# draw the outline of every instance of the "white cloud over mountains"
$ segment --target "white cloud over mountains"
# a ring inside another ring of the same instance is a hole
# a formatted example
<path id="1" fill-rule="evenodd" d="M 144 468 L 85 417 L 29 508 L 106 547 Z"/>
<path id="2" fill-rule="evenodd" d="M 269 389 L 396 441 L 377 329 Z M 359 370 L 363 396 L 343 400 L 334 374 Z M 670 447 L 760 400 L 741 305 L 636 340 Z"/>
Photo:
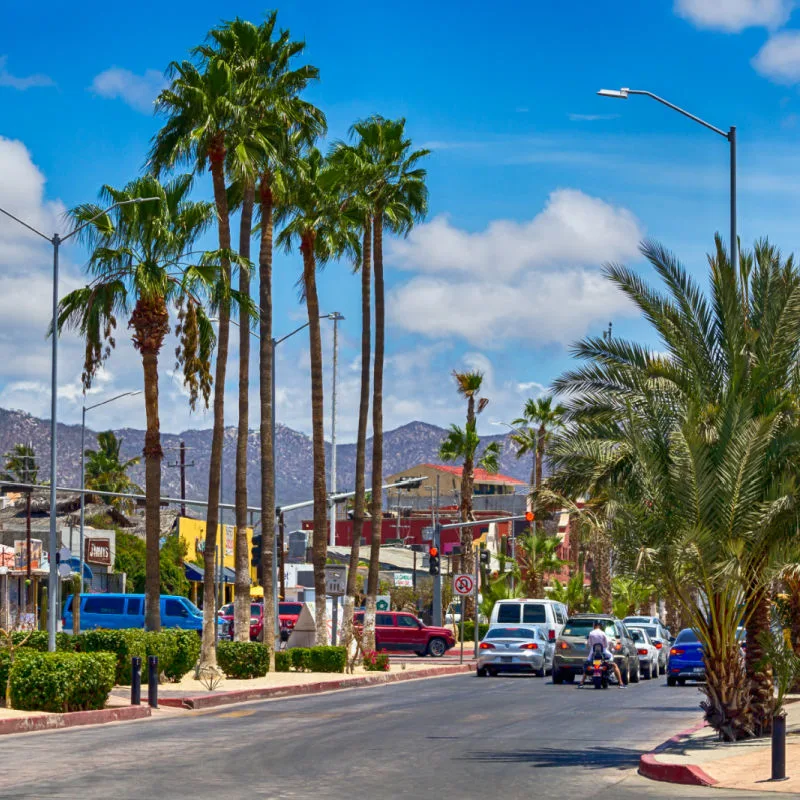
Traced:
<path id="1" fill-rule="evenodd" d="M 129 70 L 117 67 L 113 67 L 102 72 L 95 77 L 90 88 L 95 94 L 105 98 L 120 99 L 136 111 L 148 114 L 153 112 L 153 105 L 159 93 L 166 85 L 166 81 L 162 73 L 156 70 L 147 70 L 141 75 L 136 74 Z"/>
<path id="2" fill-rule="evenodd" d="M 389 313 L 392 324 L 404 330 L 433 338 L 457 336 L 475 345 L 495 346 L 513 339 L 539 345 L 550 343 L 567 344 L 582 335 L 592 323 L 632 311 L 626 299 L 598 272 L 602 262 L 635 258 L 644 230 L 631 212 L 571 188 L 553 191 L 544 209 L 528 222 L 494 221 L 483 231 L 471 233 L 453 226 L 445 216 L 417 227 L 406 240 L 391 242 L 392 265 L 417 273 L 390 292 Z"/>
<path id="3" fill-rule="evenodd" d="M 674 8 L 676 13 L 700 28 L 713 29 L 729 33 L 736 33 L 750 27 L 763 27 L 773 30 L 785 24 L 797 4 L 795 0 L 675 0 Z"/>

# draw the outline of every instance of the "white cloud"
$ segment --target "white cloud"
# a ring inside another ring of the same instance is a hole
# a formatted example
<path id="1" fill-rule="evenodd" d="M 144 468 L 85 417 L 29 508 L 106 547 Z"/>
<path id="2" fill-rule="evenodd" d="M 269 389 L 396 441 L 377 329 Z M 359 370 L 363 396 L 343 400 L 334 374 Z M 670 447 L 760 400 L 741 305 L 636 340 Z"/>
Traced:
<path id="1" fill-rule="evenodd" d="M 729 33 L 737 33 L 749 27 L 764 27 L 775 30 L 787 22 L 796 4 L 795 0 L 675 0 L 674 9 L 677 14 L 701 28 L 714 29 Z"/>
<path id="2" fill-rule="evenodd" d="M 752 60 L 753 67 L 762 75 L 778 83 L 787 84 L 793 84 L 800 81 L 800 31 L 786 31 L 775 34 L 767 41 Z"/>
<path id="3" fill-rule="evenodd" d="M 568 118 L 572 121 L 588 121 L 586 122 L 597 121 L 612 120 L 620 117 L 620 114 L 589 114 L 569 113 Z"/>
<path id="4" fill-rule="evenodd" d="M 55 86 L 54 81 L 47 75 L 38 73 L 29 75 L 24 77 L 15 76 L 8 71 L 6 66 L 8 58 L 4 55 L 0 57 L 0 86 L 12 88 L 20 91 L 24 91 L 31 88 Z"/>
<path id="5" fill-rule="evenodd" d="M 142 75 L 138 75 L 126 69 L 113 67 L 97 75 L 92 82 L 91 90 L 96 94 L 102 97 L 122 100 L 132 108 L 143 113 L 152 113 L 154 103 L 159 93 L 167 84 L 163 74 L 156 70 L 147 70 Z"/>

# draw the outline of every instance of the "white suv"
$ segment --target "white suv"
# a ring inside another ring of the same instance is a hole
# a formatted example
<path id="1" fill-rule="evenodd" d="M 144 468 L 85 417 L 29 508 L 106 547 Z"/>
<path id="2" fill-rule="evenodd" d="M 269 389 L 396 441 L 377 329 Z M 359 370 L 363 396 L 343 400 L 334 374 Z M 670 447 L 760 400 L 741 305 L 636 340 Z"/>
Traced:
<path id="1" fill-rule="evenodd" d="M 490 620 L 490 625 L 517 625 L 523 627 L 540 628 L 549 642 L 555 642 L 568 618 L 567 607 L 559 602 L 547 599 L 510 599 L 497 601 L 492 610 Z"/>

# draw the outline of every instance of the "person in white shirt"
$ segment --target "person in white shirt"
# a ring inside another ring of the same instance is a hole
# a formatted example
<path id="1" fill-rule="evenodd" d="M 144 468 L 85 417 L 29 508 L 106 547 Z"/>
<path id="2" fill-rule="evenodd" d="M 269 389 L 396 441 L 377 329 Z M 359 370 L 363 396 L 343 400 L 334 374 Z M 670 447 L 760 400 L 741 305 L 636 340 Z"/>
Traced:
<path id="1" fill-rule="evenodd" d="M 588 651 L 586 665 L 590 663 L 595 645 L 602 645 L 603 659 L 610 661 L 620 688 L 624 688 L 620 671 L 609 649 L 609 643 L 608 638 L 603 629 L 601 620 L 595 620 L 593 628 L 587 637 L 587 645 Z M 586 683 L 588 670 L 584 669 L 582 680 L 578 688 L 582 687 Z"/>

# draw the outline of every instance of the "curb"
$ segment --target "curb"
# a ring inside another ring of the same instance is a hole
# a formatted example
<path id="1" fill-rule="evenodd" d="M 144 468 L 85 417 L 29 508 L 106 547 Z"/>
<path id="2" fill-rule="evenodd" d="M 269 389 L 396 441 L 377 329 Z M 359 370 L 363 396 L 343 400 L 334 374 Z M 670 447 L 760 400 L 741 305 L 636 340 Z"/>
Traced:
<path id="1" fill-rule="evenodd" d="M 714 786 L 719 782 L 707 774 L 698 766 L 691 764 L 672 764 L 656 761 L 656 755 L 672 745 L 680 742 L 687 737 L 705 727 L 707 723 L 702 722 L 671 737 L 660 745 L 652 752 L 640 756 L 639 769 L 639 774 L 653 780 L 685 785 Z"/>
<path id="2" fill-rule="evenodd" d="M 348 689 L 382 685 L 404 681 L 468 673 L 473 670 L 472 665 L 465 664 L 428 668 L 414 671 L 343 678 L 338 680 L 280 687 L 267 687 L 173 698 L 159 698 L 159 705 L 194 710 L 206 709 L 230 704 L 256 700 L 282 698 Z"/>
<path id="3" fill-rule="evenodd" d="M 0 735 L 64 729 L 74 727 L 140 719 L 150 717 L 152 712 L 149 706 L 128 706 L 124 707 L 84 711 L 70 712 L 62 714 L 40 714 L 24 717 L 19 717 L 0 720 Z"/>

